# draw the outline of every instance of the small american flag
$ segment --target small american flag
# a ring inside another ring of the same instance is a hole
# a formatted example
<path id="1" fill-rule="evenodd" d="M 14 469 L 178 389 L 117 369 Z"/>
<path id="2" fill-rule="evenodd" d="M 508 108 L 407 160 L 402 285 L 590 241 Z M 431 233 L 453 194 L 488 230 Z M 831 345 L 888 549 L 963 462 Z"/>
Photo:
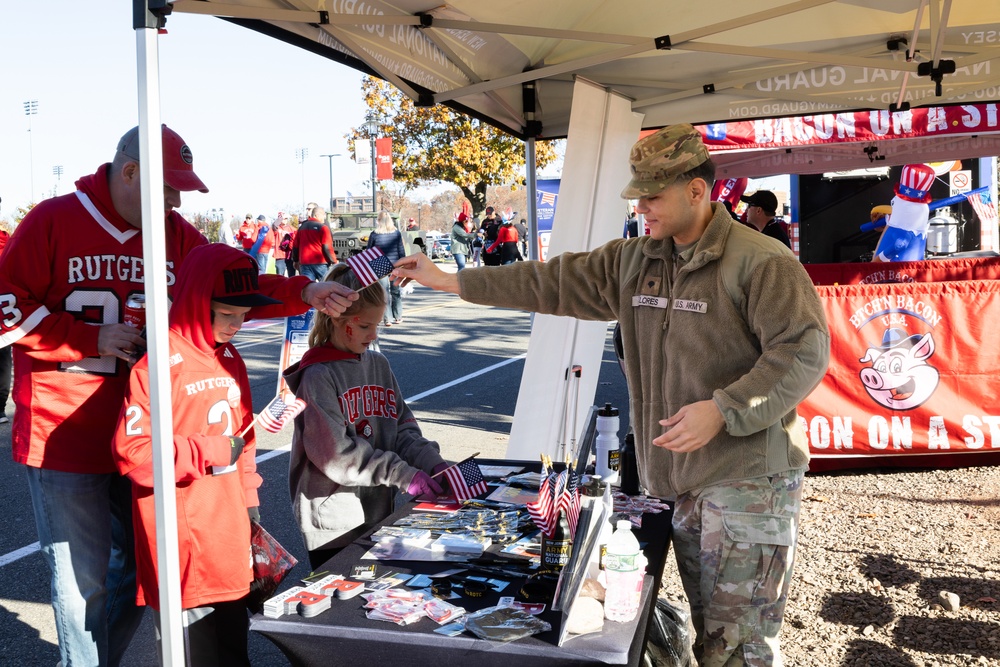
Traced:
<path id="1" fill-rule="evenodd" d="M 547 476 L 540 485 L 538 497 L 536 501 L 527 503 L 526 508 L 534 524 L 544 533 L 548 536 L 553 532 L 552 517 L 553 519 L 553 508 L 552 497 L 550 487 L 550 480 Z"/>
<path id="2" fill-rule="evenodd" d="M 988 192 L 970 193 L 967 198 L 981 221 L 981 248 L 996 250 L 1000 249 L 997 238 L 998 216 L 997 205 L 991 201 Z"/>
<path id="3" fill-rule="evenodd" d="M 580 478 L 574 471 L 570 470 L 568 476 L 566 487 L 557 505 L 566 512 L 566 514 L 571 534 L 575 535 L 580 512 L 579 484 Z"/>
<path id="4" fill-rule="evenodd" d="M 306 403 L 302 400 L 289 393 L 284 396 L 276 396 L 257 417 L 261 426 L 266 430 L 273 433 L 279 433 L 283 427 L 305 409 Z"/>
<path id="5" fill-rule="evenodd" d="M 376 282 L 381 278 L 388 275 L 393 270 L 393 266 L 389 259 L 375 246 L 349 258 L 345 261 L 365 288 Z"/>
<path id="6" fill-rule="evenodd" d="M 464 500 L 478 496 L 486 492 L 487 486 L 481 471 L 475 460 L 469 459 L 446 469 L 443 473 L 449 483 L 452 493 L 457 500 Z"/>

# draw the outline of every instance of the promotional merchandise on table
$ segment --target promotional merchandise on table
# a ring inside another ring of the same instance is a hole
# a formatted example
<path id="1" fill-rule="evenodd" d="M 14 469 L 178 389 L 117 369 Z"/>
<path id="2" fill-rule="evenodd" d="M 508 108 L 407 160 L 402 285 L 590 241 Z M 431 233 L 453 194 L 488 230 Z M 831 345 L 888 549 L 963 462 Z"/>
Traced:
<path id="1" fill-rule="evenodd" d="M 486 664 L 506 664 L 513 657 L 526 664 L 639 664 L 670 535 L 670 507 L 656 499 L 626 496 L 562 466 L 516 461 L 490 461 L 470 459 L 454 465 L 473 489 L 481 480 L 486 490 L 461 503 L 408 503 L 320 567 L 312 576 L 277 594 L 251 622 L 251 628 L 272 640 L 297 664 L 349 664 L 360 654 L 370 659 L 417 664 L 442 657 L 441 651 L 460 651 L 463 661 L 471 653 Z M 588 576 L 599 572 L 601 547 L 610 538 L 612 513 L 630 523 L 650 565 L 642 580 L 641 600 L 635 617 L 625 622 L 586 618 L 572 610 L 588 607 L 604 594 L 602 586 Z M 561 569 L 540 567 L 540 523 L 571 519 L 576 527 L 569 557 Z M 531 499 L 527 502 L 502 503 L 493 497 Z M 580 489 L 603 494 L 581 498 Z"/>

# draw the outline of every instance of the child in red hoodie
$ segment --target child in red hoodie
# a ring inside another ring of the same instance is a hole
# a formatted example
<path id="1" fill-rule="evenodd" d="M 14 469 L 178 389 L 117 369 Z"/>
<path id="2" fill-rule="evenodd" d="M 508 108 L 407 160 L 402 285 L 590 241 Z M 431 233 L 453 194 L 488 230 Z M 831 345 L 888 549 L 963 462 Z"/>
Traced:
<path id="1" fill-rule="evenodd" d="M 180 272 L 170 313 L 169 344 L 179 551 L 187 665 L 249 665 L 247 650 L 248 617 L 245 601 L 253 576 L 250 557 L 250 520 L 257 515 L 259 476 L 256 471 L 254 430 L 250 428 L 243 438 L 236 436 L 253 422 L 252 395 L 244 362 L 231 342 L 252 306 L 256 317 L 287 315 L 290 308 L 258 291 L 258 266 L 248 254 L 222 244 L 211 244 L 192 249 Z M 138 604 L 159 609 L 148 364 L 145 356 L 134 366 L 114 442 L 114 458 L 119 471 L 133 481 L 133 506 L 138 574 Z"/>

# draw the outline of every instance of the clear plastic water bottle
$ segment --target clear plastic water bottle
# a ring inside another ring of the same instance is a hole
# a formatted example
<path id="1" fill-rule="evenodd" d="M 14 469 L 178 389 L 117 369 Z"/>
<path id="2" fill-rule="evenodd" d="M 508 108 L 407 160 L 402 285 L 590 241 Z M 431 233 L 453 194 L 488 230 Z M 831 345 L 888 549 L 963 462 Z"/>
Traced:
<path id="1" fill-rule="evenodd" d="M 597 433 L 595 448 L 596 461 L 595 468 L 595 473 L 601 476 L 605 483 L 614 484 L 618 483 L 619 467 L 619 455 L 621 444 L 618 437 L 619 421 L 619 410 L 606 403 L 604 407 L 598 410 L 596 423 Z"/>
<path id="2" fill-rule="evenodd" d="M 605 558 L 605 575 L 606 588 L 604 609 L 606 619 L 618 622 L 627 622 L 635 618 L 639 608 L 643 582 L 645 559 L 642 555 L 638 542 L 631 530 L 631 523 L 627 520 L 618 520 L 616 529 L 608 543 Z"/>

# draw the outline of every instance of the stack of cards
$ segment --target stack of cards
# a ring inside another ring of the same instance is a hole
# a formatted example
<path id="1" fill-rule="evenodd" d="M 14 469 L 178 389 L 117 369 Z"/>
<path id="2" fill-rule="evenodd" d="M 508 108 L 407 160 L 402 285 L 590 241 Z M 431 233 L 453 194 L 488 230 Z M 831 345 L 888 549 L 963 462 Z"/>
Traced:
<path id="1" fill-rule="evenodd" d="M 269 618 L 277 618 L 285 614 L 294 613 L 298 604 L 298 600 L 296 600 L 293 607 L 288 608 L 286 604 L 290 599 L 295 597 L 299 593 L 306 589 L 302 586 L 296 586 L 282 592 L 267 600 L 264 604 L 263 615 Z"/>

